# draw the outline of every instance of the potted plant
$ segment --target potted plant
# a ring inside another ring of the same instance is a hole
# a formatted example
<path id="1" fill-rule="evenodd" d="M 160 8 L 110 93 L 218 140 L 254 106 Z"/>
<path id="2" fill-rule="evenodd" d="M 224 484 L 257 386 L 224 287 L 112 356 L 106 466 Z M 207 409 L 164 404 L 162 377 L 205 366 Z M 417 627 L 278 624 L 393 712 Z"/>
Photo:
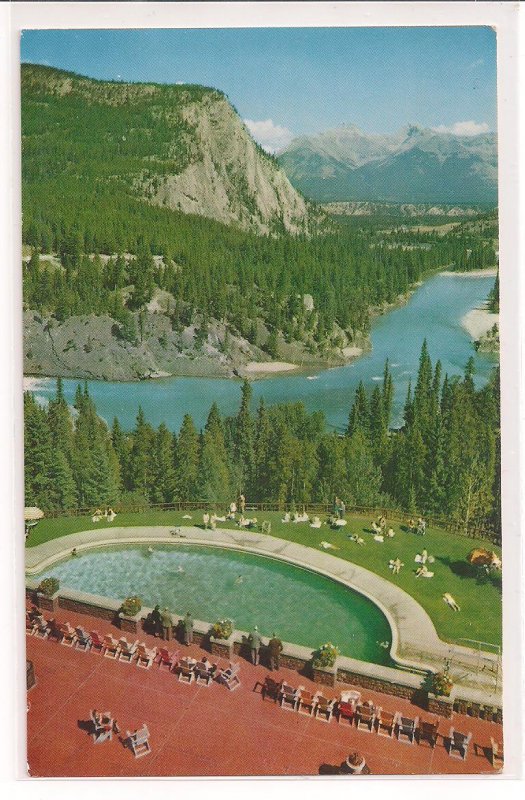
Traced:
<path id="1" fill-rule="evenodd" d="M 37 593 L 40 607 L 43 609 L 55 612 L 58 608 L 58 593 L 60 584 L 58 579 L 54 577 L 43 578 L 37 589 Z"/>
<path id="2" fill-rule="evenodd" d="M 134 633 L 138 632 L 139 626 L 139 615 L 142 608 L 142 600 L 137 596 L 129 596 L 124 600 L 118 613 L 120 629 Z"/>
<path id="3" fill-rule="evenodd" d="M 337 658 L 340 653 L 339 649 L 330 641 L 320 646 L 318 650 L 314 652 L 312 662 L 314 680 L 318 683 L 331 686 L 335 686 L 337 675 Z"/>
<path id="4" fill-rule="evenodd" d="M 213 625 L 210 632 L 210 642 L 212 654 L 231 659 L 233 652 L 233 643 L 232 639 L 233 629 L 233 621 L 227 618 L 225 619 L 217 620 Z"/>
<path id="5" fill-rule="evenodd" d="M 428 693 L 428 710 L 448 718 L 452 716 L 453 702 L 450 696 L 454 685 L 450 673 L 450 664 L 447 659 L 442 670 L 433 674 L 430 678 L 430 689 Z"/>

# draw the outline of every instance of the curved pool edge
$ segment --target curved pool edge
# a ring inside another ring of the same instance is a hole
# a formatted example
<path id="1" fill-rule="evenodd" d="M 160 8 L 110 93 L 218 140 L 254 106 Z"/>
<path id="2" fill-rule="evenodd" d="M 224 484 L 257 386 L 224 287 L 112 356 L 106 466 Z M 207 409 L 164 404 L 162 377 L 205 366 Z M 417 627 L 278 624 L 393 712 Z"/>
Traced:
<path id="1" fill-rule="evenodd" d="M 391 658 L 398 666 L 427 672 L 442 668 L 444 659 L 450 654 L 450 645 L 440 639 L 429 615 L 413 597 L 399 587 L 367 569 L 351 562 L 297 543 L 258 533 L 218 528 L 211 532 L 192 526 L 177 526 L 184 536 L 173 536 L 173 526 L 138 526 L 105 528 L 78 532 L 55 539 L 25 550 L 26 575 L 41 572 L 52 564 L 69 556 L 73 548 L 83 551 L 99 547 L 129 544 L 188 544 L 231 549 L 280 560 L 317 573 L 329 578 L 366 597 L 378 607 L 389 623 L 392 634 Z M 465 667 L 472 668 L 479 653 L 469 648 L 461 648 L 460 658 Z"/>

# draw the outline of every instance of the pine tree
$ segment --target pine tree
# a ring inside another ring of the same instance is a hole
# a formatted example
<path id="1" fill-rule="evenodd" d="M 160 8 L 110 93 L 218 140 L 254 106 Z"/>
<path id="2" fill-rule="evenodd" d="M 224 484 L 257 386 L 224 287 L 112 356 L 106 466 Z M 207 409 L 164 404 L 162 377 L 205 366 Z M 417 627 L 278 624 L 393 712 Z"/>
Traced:
<path id="1" fill-rule="evenodd" d="M 199 472 L 199 437 L 191 416 L 187 413 L 183 419 L 177 442 L 175 474 L 175 490 L 177 498 L 182 501 L 188 501 L 200 499 L 198 494 Z"/>
<path id="2" fill-rule="evenodd" d="M 363 382 L 361 380 L 355 393 L 355 399 L 350 413 L 347 431 L 347 435 L 351 436 L 359 430 L 366 436 L 369 434 L 370 412 L 368 400 Z"/>
<path id="3" fill-rule="evenodd" d="M 50 495 L 52 508 L 63 509 L 72 509 L 77 508 L 76 487 L 71 468 L 64 454 L 60 449 L 54 452 L 50 478 L 51 478 L 51 488 Z"/>
<path id="4" fill-rule="evenodd" d="M 252 418 L 250 414 L 250 405 L 253 392 L 248 380 L 244 380 L 242 387 L 242 396 L 241 405 L 236 419 L 234 441 L 234 456 L 236 464 L 239 468 L 240 486 L 241 491 L 246 492 L 248 487 L 251 487 L 253 481 L 255 457 L 254 446 L 254 426 Z"/>
<path id="5" fill-rule="evenodd" d="M 153 466 L 153 476 L 152 499 L 153 503 L 168 503 L 173 502 L 175 490 L 174 444 L 172 435 L 163 422 L 159 427 L 155 435 Z"/>

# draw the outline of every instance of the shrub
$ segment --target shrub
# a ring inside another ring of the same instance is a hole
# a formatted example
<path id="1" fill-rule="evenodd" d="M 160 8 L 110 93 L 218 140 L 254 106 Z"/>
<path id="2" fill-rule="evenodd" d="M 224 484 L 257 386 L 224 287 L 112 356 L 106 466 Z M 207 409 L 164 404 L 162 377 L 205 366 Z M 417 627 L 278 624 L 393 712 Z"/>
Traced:
<path id="1" fill-rule="evenodd" d="M 38 587 L 38 591 L 47 597 L 51 597 L 58 591 L 59 587 L 59 579 L 52 577 L 44 578 L 40 583 Z"/>
<path id="2" fill-rule="evenodd" d="M 219 620 L 212 625 L 211 633 L 214 638 L 219 639 L 228 639 L 231 635 L 233 631 L 233 621 L 230 619 L 222 619 L 224 620 Z"/>
<path id="3" fill-rule="evenodd" d="M 450 667 L 447 661 L 442 671 L 435 673 L 432 677 L 432 690 L 434 694 L 449 697 L 453 686 L 453 682 L 450 676 L 450 672 L 449 671 Z"/>
<path id="4" fill-rule="evenodd" d="M 141 610 L 142 606 L 142 602 L 140 598 L 136 596 L 130 596 L 123 601 L 121 608 L 121 612 L 126 616 L 133 616 Z"/>
<path id="5" fill-rule="evenodd" d="M 314 667 L 319 667 L 324 668 L 329 667 L 333 667 L 340 652 L 339 649 L 330 642 L 329 642 L 322 645 L 314 654 L 313 663 Z"/>

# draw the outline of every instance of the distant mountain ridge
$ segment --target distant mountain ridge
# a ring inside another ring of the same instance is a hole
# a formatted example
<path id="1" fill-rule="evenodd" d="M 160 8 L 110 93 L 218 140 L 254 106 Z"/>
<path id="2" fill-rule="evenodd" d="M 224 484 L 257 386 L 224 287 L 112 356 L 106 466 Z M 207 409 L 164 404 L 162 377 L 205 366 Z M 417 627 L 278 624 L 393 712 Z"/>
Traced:
<path id="1" fill-rule="evenodd" d="M 318 202 L 359 201 L 406 203 L 497 203 L 497 142 L 495 133 L 483 133 L 472 136 L 462 136 L 411 125 L 394 134 L 366 134 L 353 125 L 346 125 L 312 136 L 302 136 L 293 140 L 278 159 L 294 186 L 306 196 Z"/>

